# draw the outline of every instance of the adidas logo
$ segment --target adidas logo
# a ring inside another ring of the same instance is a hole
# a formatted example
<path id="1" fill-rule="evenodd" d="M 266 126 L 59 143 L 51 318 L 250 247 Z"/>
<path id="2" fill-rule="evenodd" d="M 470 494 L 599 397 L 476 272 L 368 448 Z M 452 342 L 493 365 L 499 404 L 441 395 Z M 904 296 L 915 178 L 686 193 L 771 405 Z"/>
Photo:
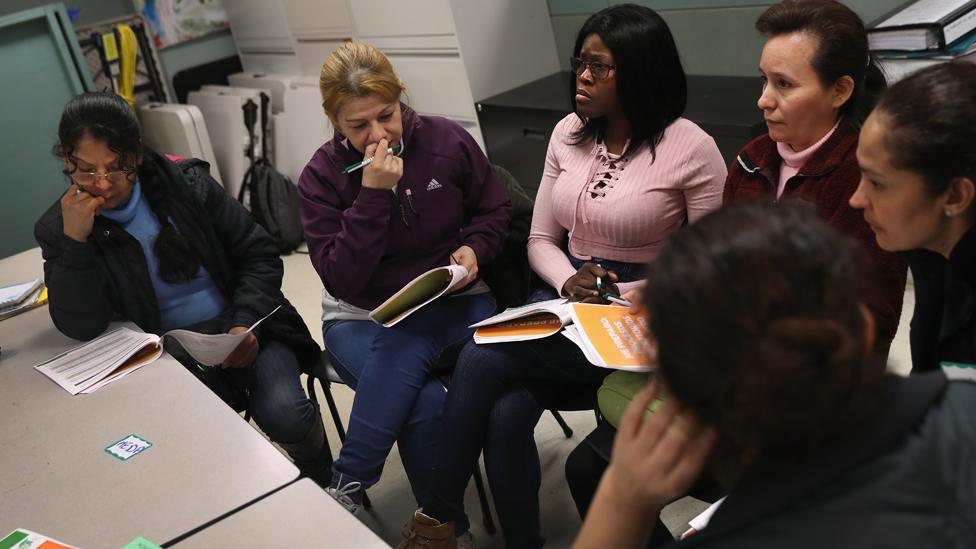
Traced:
<path id="1" fill-rule="evenodd" d="M 442 188 L 442 185 L 435 179 L 431 179 L 427 186 L 427 191 L 430 191 Z"/>

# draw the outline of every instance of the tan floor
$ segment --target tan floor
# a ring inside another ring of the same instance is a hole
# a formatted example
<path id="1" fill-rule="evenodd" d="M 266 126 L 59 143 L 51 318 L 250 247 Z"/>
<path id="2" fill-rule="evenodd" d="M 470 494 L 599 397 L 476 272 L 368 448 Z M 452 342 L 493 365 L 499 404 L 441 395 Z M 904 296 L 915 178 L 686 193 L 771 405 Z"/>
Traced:
<path id="1" fill-rule="evenodd" d="M 546 413 L 536 429 L 536 439 L 542 464 L 543 480 L 540 495 L 543 529 L 549 548 L 569 547 L 581 524 L 564 479 L 563 469 L 567 455 L 596 424 L 592 412 L 567 412 L 562 415 L 575 431 L 572 439 L 566 439 L 552 416 Z M 374 508 L 360 515 L 361 520 L 392 546 L 400 540 L 400 527 L 413 511 L 415 504 L 395 447 L 387 461 L 382 480 L 368 491 Z M 321 344 L 320 304 L 322 284 L 305 254 L 293 254 L 283 257 L 285 272 L 282 290 L 304 318 L 317 342 Z M 889 361 L 893 371 L 904 374 L 911 368 L 908 341 L 908 323 L 914 304 L 913 286 L 909 284 L 906 293 L 901 324 L 892 347 Z M 707 505 L 692 498 L 686 498 L 676 502 L 664 510 L 663 517 L 671 532 L 679 533 L 687 529 L 687 521 L 703 510 Z M 473 482 L 466 493 L 466 506 L 471 517 L 477 548 L 504 548 L 500 533 L 488 537 L 480 523 L 480 510 Z M 344 386 L 334 386 L 332 390 L 345 423 L 352 403 L 353 392 Z M 334 451 L 338 452 L 338 437 L 326 412 L 326 423 Z"/>

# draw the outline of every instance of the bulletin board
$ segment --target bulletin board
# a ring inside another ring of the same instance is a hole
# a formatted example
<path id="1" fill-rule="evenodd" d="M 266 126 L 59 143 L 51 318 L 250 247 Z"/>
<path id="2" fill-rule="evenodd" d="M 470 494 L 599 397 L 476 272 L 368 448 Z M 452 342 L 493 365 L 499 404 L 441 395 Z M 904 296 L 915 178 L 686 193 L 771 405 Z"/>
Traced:
<path id="1" fill-rule="evenodd" d="M 135 11 L 144 17 L 150 24 L 156 48 L 161 49 L 217 31 L 229 28 L 229 22 L 221 0 L 132 0 Z"/>

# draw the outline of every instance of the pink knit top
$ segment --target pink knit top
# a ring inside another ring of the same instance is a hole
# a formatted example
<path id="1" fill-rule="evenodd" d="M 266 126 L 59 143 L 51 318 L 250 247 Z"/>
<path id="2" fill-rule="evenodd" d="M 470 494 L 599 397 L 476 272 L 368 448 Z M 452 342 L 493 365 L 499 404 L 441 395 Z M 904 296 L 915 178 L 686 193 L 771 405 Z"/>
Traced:
<path id="1" fill-rule="evenodd" d="M 582 125 L 576 114 L 570 114 L 556 125 L 547 152 L 544 172 L 536 198 L 528 247 L 529 262 L 536 273 L 559 292 L 575 271 L 561 246 L 568 232 L 569 253 L 580 259 L 598 258 L 633 263 L 644 263 L 653 259 L 668 236 L 681 227 L 686 219 L 690 222 L 721 206 L 723 189 L 727 168 L 713 139 L 695 124 L 683 118 L 678 119 L 667 128 L 656 150 L 656 160 L 652 161 L 650 150 L 646 144 L 622 162 L 616 155 L 609 155 L 602 143 L 569 144 L 569 135 Z M 637 287 L 641 282 L 618 284 L 621 293 Z"/>

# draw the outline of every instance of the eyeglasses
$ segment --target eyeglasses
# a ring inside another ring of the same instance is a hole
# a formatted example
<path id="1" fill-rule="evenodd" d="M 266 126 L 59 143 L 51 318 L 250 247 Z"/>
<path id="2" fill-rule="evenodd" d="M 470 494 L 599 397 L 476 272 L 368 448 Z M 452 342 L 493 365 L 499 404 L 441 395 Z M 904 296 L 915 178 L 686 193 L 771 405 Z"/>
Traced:
<path id="1" fill-rule="evenodd" d="M 609 76 L 610 70 L 616 69 L 616 65 L 612 65 L 599 62 L 587 61 L 577 57 L 570 57 L 570 66 L 575 75 L 581 76 L 586 69 L 589 69 L 590 74 L 594 79 L 599 80 L 605 79 Z"/>
<path id="2" fill-rule="evenodd" d="M 136 170 L 131 167 L 121 169 L 104 173 L 92 172 L 85 172 L 76 170 L 71 172 L 65 171 L 73 180 L 82 185 L 94 185 L 100 178 L 104 178 L 114 185 L 120 184 L 126 181 Z"/>

